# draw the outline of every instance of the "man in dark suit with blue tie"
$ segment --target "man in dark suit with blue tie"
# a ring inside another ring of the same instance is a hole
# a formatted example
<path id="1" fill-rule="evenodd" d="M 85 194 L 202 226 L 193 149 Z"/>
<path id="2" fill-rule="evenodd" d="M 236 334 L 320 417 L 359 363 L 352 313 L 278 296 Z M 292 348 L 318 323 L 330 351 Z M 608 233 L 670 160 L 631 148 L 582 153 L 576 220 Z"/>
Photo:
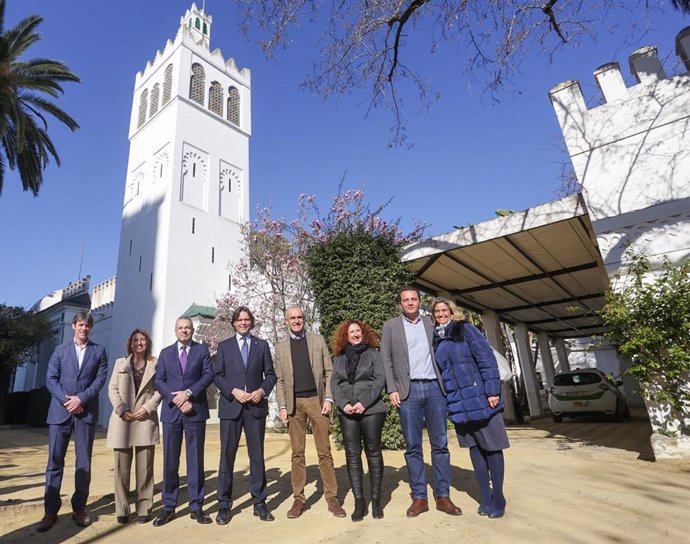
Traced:
<path id="1" fill-rule="evenodd" d="M 250 463 L 250 492 L 252 497 L 254 514 L 264 521 L 271 521 L 275 518 L 266 508 L 267 488 L 264 457 L 264 439 L 268 406 L 267 397 L 277 382 L 268 342 L 250 335 L 255 323 L 254 316 L 247 307 L 241 306 L 232 314 L 231 322 L 236 332 L 234 336 L 219 343 L 214 369 L 214 381 L 220 392 L 219 409 L 221 440 L 221 456 L 219 465 L 218 490 L 219 509 L 216 521 L 220 526 L 229 523 L 232 495 L 234 464 L 241 434 L 244 429 Z"/>
<path id="2" fill-rule="evenodd" d="M 208 347 L 192 340 L 194 330 L 192 322 L 188 317 L 179 317 L 174 325 L 178 342 L 161 350 L 156 369 L 155 385 L 162 398 L 161 420 L 163 427 L 164 476 L 162 495 L 164 510 L 154 519 L 154 526 L 161 526 L 174 519 L 179 493 L 179 465 L 183 433 L 185 438 L 190 517 L 202 524 L 211 523 L 211 519 L 202 509 L 205 494 L 204 459 L 204 448 L 206 424 L 209 414 L 206 389 L 214 381 Z"/>
<path id="3" fill-rule="evenodd" d="M 37 527 L 38 532 L 48 531 L 56 522 L 61 505 L 60 492 L 67 449 L 72 433 L 74 436 L 76 460 L 75 469 L 75 490 L 71 500 L 74 522 L 81 527 L 86 527 L 92 523 L 85 508 L 89 492 L 91 473 L 91 458 L 99 405 L 99 393 L 105 383 L 107 374 L 107 360 L 105 349 L 89 340 L 89 335 L 94 322 L 92 316 L 85 312 L 79 312 L 73 317 L 72 327 L 75 335 L 71 340 L 55 348 L 47 367 L 46 385 L 52 397 L 47 417 L 49 428 L 49 458 L 46 470 L 46 483 L 44 501 L 45 515 Z"/>

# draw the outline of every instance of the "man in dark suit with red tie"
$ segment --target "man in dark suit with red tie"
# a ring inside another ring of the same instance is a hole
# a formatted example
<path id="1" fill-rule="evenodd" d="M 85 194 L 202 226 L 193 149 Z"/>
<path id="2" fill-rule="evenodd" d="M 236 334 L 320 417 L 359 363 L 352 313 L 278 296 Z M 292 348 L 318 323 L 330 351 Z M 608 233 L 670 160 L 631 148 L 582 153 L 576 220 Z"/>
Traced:
<path id="1" fill-rule="evenodd" d="M 156 369 L 155 386 L 163 399 L 160 419 L 163 425 L 164 474 L 162 495 L 164 510 L 154 519 L 154 526 L 161 526 L 174 519 L 179 493 L 179 465 L 183 433 L 185 438 L 187 467 L 187 485 L 189 496 L 190 517 L 202 524 L 211 523 L 211 519 L 202 509 L 205 495 L 204 476 L 204 449 L 206 422 L 209 416 L 206 388 L 214 381 L 208 347 L 192 340 L 194 330 L 192 321 L 187 317 L 179 317 L 175 325 L 176 343 L 163 349 L 160 354 Z"/>
<path id="2" fill-rule="evenodd" d="M 107 374 L 107 361 L 105 349 L 88 339 L 93 323 L 92 315 L 79 311 L 73 318 L 72 326 L 75 336 L 69 341 L 56 347 L 49 361 L 45 384 L 52 397 L 46 421 L 49 426 L 49 456 L 46 472 L 46 482 L 44 500 L 45 515 L 37 527 L 37 531 L 44 532 L 52 528 L 57 519 L 61 503 L 60 492 L 67 449 L 70 439 L 73 434 L 76 458 L 75 469 L 75 490 L 71 500 L 73 519 L 77 526 L 86 527 L 92 523 L 85 509 L 90 487 L 92 449 L 99 412 L 99 393 L 105 383 Z"/>
<path id="3" fill-rule="evenodd" d="M 219 465 L 218 486 L 219 509 L 216 521 L 220 526 L 229 523 L 232 495 L 234 464 L 241 434 L 244 429 L 250 462 L 250 478 L 249 485 L 252 498 L 254 515 L 266 522 L 275 519 L 266 507 L 267 487 L 264 458 L 264 439 L 268 406 L 267 397 L 277 382 L 268 342 L 250 335 L 255 323 L 254 316 L 247 307 L 241 306 L 232 315 L 231 322 L 236 332 L 234 336 L 219 343 L 214 369 L 214 381 L 220 392 L 219 409 L 221 440 L 221 456 Z"/>

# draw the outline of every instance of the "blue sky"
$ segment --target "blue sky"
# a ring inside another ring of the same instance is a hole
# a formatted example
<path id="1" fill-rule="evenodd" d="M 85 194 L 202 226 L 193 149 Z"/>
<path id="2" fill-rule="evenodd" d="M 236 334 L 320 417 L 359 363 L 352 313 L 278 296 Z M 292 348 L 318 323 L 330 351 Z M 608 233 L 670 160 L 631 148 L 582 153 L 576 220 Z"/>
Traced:
<path id="1" fill-rule="evenodd" d="M 640 45 L 656 45 L 668 68 L 679 65 L 673 53 L 675 36 L 690 20 L 676 12 L 653 11 L 649 18 L 650 31 L 638 45 L 624 45 L 620 32 L 600 33 L 597 43 L 587 42 L 577 49 L 563 51 L 551 64 L 543 55 L 531 55 L 514 78 L 514 93 L 504 93 L 498 105 L 483 97 L 481 84 L 463 74 L 464 53 L 451 43 L 432 55 L 419 46 L 404 52 L 429 78 L 442 99 L 426 112 L 410 96 L 406 101 L 407 133 L 414 146 L 389 149 L 391 119 L 388 111 L 376 110 L 365 120 L 367 97 L 365 92 L 327 101 L 299 88 L 317 52 L 318 29 L 306 25 L 293 32 L 294 43 L 267 62 L 256 41 L 247 41 L 237 28 L 237 16 L 229 1 L 207 0 L 206 9 L 213 17 L 211 46 L 252 70 L 252 137 L 250 143 L 250 209 L 272 202 L 275 215 L 294 218 L 299 193 L 315 193 L 326 205 L 344 174 L 347 187 L 365 186 L 368 199 L 374 206 L 394 197 L 385 214 L 389 218 L 400 217 L 407 228 L 416 220 L 429 223 L 428 236 L 492 218 L 496 208 L 523 209 L 557 198 L 564 145 L 547 93 L 554 84 L 569 79 L 578 79 L 589 102 L 600 98 L 591 72 L 606 62 L 619 61 L 629 86 L 628 55 Z M 63 162 L 62 167 L 49 166 L 38 198 L 21 191 L 17 173 L 8 171 L 0 201 L 0 250 L 4 258 L 0 276 L 0 303 L 27 306 L 79 276 L 82 239 L 86 241 L 81 275 L 91 274 L 93 284 L 115 275 L 128 146 L 127 134 L 135 74 L 173 37 L 191 0 L 125 0 L 98 2 L 83 0 L 8 0 L 6 28 L 34 12 L 46 17 L 40 29 L 44 39 L 29 50 L 29 57 L 43 56 L 63 60 L 83 81 L 69 86 L 59 102 L 83 127 L 73 134 L 54 121 L 49 129 Z"/>

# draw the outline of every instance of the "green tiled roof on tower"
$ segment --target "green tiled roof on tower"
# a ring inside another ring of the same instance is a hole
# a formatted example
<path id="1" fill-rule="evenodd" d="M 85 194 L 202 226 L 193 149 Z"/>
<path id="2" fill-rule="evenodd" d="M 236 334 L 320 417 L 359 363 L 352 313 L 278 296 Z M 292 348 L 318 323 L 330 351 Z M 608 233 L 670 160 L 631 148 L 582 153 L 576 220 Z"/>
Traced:
<path id="1" fill-rule="evenodd" d="M 216 309 L 210 306 L 198 305 L 193 303 L 182 315 L 184 317 L 188 317 L 190 318 L 198 316 L 208 318 L 215 318 L 216 314 Z"/>

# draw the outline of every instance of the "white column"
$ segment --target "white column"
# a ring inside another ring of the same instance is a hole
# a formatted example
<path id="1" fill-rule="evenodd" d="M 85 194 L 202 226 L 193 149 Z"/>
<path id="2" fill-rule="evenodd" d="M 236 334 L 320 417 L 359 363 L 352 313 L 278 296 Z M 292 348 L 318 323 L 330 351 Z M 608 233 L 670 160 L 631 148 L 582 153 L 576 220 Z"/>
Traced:
<path id="1" fill-rule="evenodd" d="M 505 356 L 506 351 L 501 330 L 499 318 L 497 313 L 491 310 L 487 310 L 482 313 L 482 319 L 487 338 L 492 347 Z M 509 382 L 501 382 L 501 393 L 502 397 L 505 401 L 505 406 L 503 414 L 504 421 L 516 423 L 517 419 L 512 399 L 513 399 L 512 390 Z"/>
<path id="2" fill-rule="evenodd" d="M 558 338 L 554 342 L 558 357 L 559 367 L 559 373 L 568 372 L 571 370 L 568 357 L 568 352 L 563 338 Z"/>
<path id="3" fill-rule="evenodd" d="M 545 387 L 547 389 L 552 385 L 555 372 L 550 343 L 549 338 L 546 332 L 540 332 L 538 335 L 539 352 L 541 356 L 542 365 L 543 367 Z"/>
<path id="4" fill-rule="evenodd" d="M 538 388 L 535 368 L 532 359 L 532 354 L 527 325 L 518 321 L 515 325 L 515 334 L 518 353 L 518 357 L 524 381 L 527 397 L 530 414 L 533 417 L 539 417 L 543 415 Z"/>

